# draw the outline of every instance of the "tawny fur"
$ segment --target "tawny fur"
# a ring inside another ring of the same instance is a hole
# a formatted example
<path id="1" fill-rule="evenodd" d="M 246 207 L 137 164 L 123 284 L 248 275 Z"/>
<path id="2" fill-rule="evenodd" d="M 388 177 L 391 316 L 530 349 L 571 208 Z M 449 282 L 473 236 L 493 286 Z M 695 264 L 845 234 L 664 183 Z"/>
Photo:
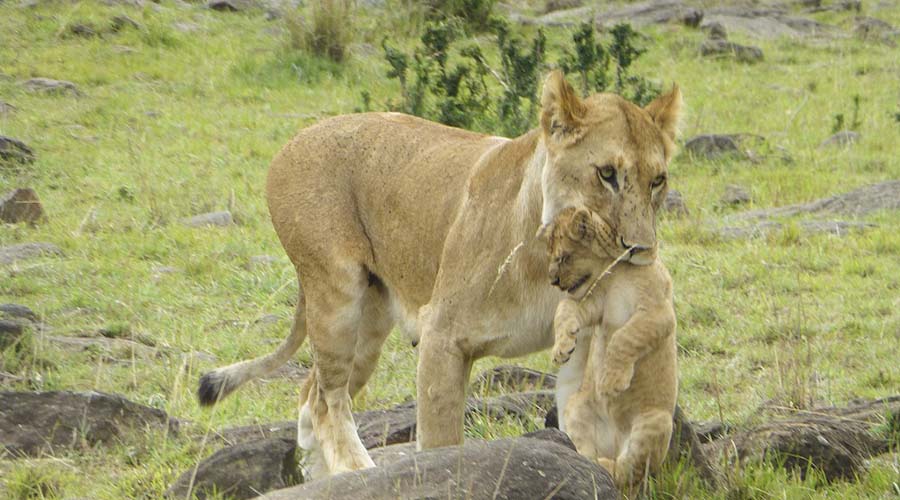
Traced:
<path id="1" fill-rule="evenodd" d="M 552 315 L 561 293 L 546 284 L 546 247 L 533 237 L 538 227 L 569 205 L 587 206 L 606 216 L 620 235 L 649 249 L 631 260 L 646 259 L 655 249 L 655 214 L 661 200 L 649 196 L 649 181 L 664 172 L 671 155 L 680 100 L 678 89 L 644 110 L 612 94 L 599 94 L 580 100 L 560 72 L 551 73 L 543 87 L 541 127 L 514 139 L 486 136 L 395 113 L 372 113 L 334 117 L 302 130 L 272 161 L 266 190 L 274 229 L 296 269 L 302 288 L 291 336 L 273 355 L 215 370 L 201 378 L 200 401 L 211 404 L 246 381 L 272 370 L 291 356 L 308 335 L 315 365 L 302 391 L 298 442 L 319 460 L 324 471 L 334 473 L 373 465 L 357 436 L 350 411 L 352 398 L 371 375 L 386 337 L 395 324 L 418 343 L 418 444 L 422 449 L 462 443 L 465 390 L 472 362 L 483 356 L 519 356 L 552 346 Z M 596 174 L 598 166 L 612 164 L 638 183 L 636 188 L 614 193 L 602 185 Z M 526 242 L 513 257 L 490 295 L 499 267 L 520 242 Z"/>
<path id="2" fill-rule="evenodd" d="M 564 364 L 575 350 L 579 331 L 599 326 L 582 349 L 588 349 L 581 386 L 561 411 L 566 429 L 580 453 L 595 459 L 611 473 L 619 486 L 626 487 L 640 481 L 647 471 L 657 471 L 666 454 L 672 431 L 672 418 L 677 394 L 675 322 L 671 278 L 659 259 L 648 265 L 638 266 L 625 262 L 609 266 L 620 249 L 610 244 L 612 233 L 603 219 L 584 209 L 569 208 L 561 212 L 549 229 L 550 280 L 569 293 L 559 302 L 554 322 L 555 337 L 553 360 Z M 585 296 L 589 283 L 608 267 L 608 275 L 602 276 L 591 296 Z"/>

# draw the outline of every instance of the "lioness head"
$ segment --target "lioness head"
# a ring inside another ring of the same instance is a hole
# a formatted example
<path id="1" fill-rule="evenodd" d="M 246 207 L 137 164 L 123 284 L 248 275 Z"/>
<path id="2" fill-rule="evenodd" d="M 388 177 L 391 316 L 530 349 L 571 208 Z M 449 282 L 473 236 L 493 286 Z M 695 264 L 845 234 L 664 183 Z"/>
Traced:
<path id="1" fill-rule="evenodd" d="M 582 296 L 597 273 L 602 272 L 605 263 L 618 256 L 612 253 L 619 253 L 615 237 L 604 221 L 584 208 L 570 207 L 562 210 L 550 225 L 544 226 L 538 236 L 548 242 L 549 264 L 548 274 L 551 284 L 575 296 Z"/>
<path id="2" fill-rule="evenodd" d="M 655 258 L 658 246 L 656 235 L 656 213 L 665 198 L 667 189 L 667 166 L 675 150 L 674 142 L 681 103 L 681 91 L 676 87 L 642 108 L 614 94 L 596 94 L 584 99 L 578 97 L 561 72 L 555 70 L 546 80 L 543 88 L 541 124 L 548 155 L 541 178 L 543 197 L 542 225 L 549 224 L 561 210 L 567 207 L 585 206 L 601 217 L 615 233 L 622 251 L 633 248 L 627 260 L 638 265 L 650 264 Z"/>

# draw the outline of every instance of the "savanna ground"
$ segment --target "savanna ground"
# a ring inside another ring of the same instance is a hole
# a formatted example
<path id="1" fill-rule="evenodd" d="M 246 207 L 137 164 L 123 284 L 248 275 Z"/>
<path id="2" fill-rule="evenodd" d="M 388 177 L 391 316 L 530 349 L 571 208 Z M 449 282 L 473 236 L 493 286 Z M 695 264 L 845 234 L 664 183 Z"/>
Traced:
<path id="1" fill-rule="evenodd" d="M 379 48 L 384 32 L 409 46 L 422 25 L 415 8 L 396 0 L 384 8 L 361 9 L 349 57 L 339 65 L 290 48 L 283 20 L 266 21 L 262 10 L 222 13 L 168 0 L 154 7 L 46 0 L 29 7 L 13 2 L 0 3 L 0 98 L 19 109 L 0 116 L 0 133 L 23 140 L 36 149 L 38 161 L 18 169 L 0 169 L 0 191 L 19 186 L 35 187 L 50 217 L 45 224 L 0 226 L 2 244 L 45 240 L 61 246 L 66 256 L 28 261 L 0 268 L 0 303 L 22 303 L 34 309 L 54 335 L 126 337 L 162 348 L 164 356 L 111 362 L 98 352 L 71 353 L 41 339 L 49 332 L 32 331 L 25 351 L 3 353 L 1 370 L 21 377 L 3 382 L 3 390 L 96 390 L 119 394 L 195 423 L 194 430 L 296 418 L 297 382 L 280 378 L 253 383 L 212 410 L 199 408 L 194 395 L 198 375 L 214 367 L 267 353 L 287 334 L 295 295 L 294 274 L 269 223 L 263 189 L 268 161 L 301 126 L 360 107 L 360 91 L 371 92 L 374 107 L 399 94 Z M 636 63 L 637 71 L 662 83 L 679 82 L 688 105 L 682 135 L 740 132 L 759 134 L 791 153 L 791 164 L 778 159 L 702 161 L 680 154 L 671 165 L 671 186 L 682 193 L 691 213 L 685 218 L 661 217 L 662 255 L 675 281 L 680 353 L 680 402 L 692 419 L 752 423 L 762 405 L 806 406 L 900 393 L 900 218 L 892 211 L 865 217 L 877 227 L 842 237 L 804 234 L 793 224 L 760 239 L 723 239 L 713 230 L 725 215 L 741 210 L 804 202 L 900 176 L 898 153 L 900 57 L 896 48 L 843 37 L 821 40 L 751 40 L 734 33 L 730 38 L 762 47 L 766 60 L 752 65 L 697 56 L 704 33 L 675 25 L 642 28 L 648 53 Z M 156 498 L 184 470 L 212 451 L 195 440 L 150 434 L 126 445 L 0 463 L 0 496 L 15 498 Z M 814 473 L 803 479 L 767 465 L 731 471 L 730 491 L 708 491 L 690 474 L 668 473 L 655 482 L 653 497 L 880 498 L 899 496 L 900 456 L 895 452 L 875 458 L 859 481 L 825 483 Z M 354 401 L 354 410 L 382 408 L 414 398 L 415 352 L 401 335 L 393 335 L 369 387 Z M 850 148 L 818 148 L 831 133 L 835 114 L 851 115 L 854 95 L 859 95 L 861 142 Z M 70 24 L 90 22 L 102 27 L 117 14 L 127 14 L 142 26 L 87 39 L 70 34 Z M 34 76 L 74 81 L 84 95 L 46 95 L 27 91 L 18 83 Z M 188 228 L 178 222 L 181 218 L 222 208 L 230 210 L 239 224 L 223 228 Z M 520 434 L 535 427 L 487 423 L 469 426 L 467 435 L 493 438 Z M 728 183 L 749 187 L 753 202 L 735 209 L 718 201 Z M 555 369 L 544 352 L 514 362 L 546 371 Z M 900 25 L 900 6 L 884 4 L 876 17 Z M 548 28 L 548 46 L 569 43 L 567 28 Z M 840 26 L 854 14 L 825 12 L 812 17 Z M 475 372 L 502 361 L 479 360 Z M 311 358 L 306 345 L 298 357 L 307 366 Z"/>

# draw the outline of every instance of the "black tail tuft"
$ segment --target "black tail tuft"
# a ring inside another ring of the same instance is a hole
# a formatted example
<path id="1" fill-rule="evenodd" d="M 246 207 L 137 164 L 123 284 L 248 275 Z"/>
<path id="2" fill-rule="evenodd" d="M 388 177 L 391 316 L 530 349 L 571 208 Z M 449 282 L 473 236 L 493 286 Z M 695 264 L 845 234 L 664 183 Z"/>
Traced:
<path id="1" fill-rule="evenodd" d="M 211 406 L 217 403 L 225 394 L 223 391 L 223 379 L 215 374 L 215 372 L 210 372 L 203 375 L 200 379 L 197 394 L 199 401 L 202 406 Z"/>

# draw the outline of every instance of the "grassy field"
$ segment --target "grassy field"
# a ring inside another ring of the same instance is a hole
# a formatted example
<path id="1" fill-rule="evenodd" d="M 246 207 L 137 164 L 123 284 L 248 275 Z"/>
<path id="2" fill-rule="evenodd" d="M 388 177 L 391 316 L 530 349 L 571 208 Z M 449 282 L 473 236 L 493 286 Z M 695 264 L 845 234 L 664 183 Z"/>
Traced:
<path id="1" fill-rule="evenodd" d="M 94 390 L 116 393 L 195 422 L 200 429 L 295 418 L 297 382 L 283 379 L 253 383 L 211 411 L 199 407 L 193 396 L 198 376 L 211 368 L 268 352 L 286 335 L 296 291 L 293 272 L 268 221 L 263 189 L 268 161 L 298 129 L 324 117 L 354 111 L 366 89 L 378 104 L 399 93 L 378 48 L 383 32 L 415 34 L 392 1 L 392 9 L 363 12 L 349 59 L 339 65 L 293 50 L 283 21 L 266 21 L 261 10 L 225 14 L 170 0 L 147 7 L 47 0 L 26 8 L 15 2 L 0 3 L 0 98 L 18 109 L 0 117 L 0 134 L 20 138 L 36 150 L 38 161 L 18 169 L 0 168 L 0 192 L 24 185 L 36 188 L 50 219 L 37 227 L 0 225 L 1 244 L 46 240 L 63 247 L 65 257 L 40 259 L 0 268 L 0 302 L 26 304 L 38 313 L 48 330 L 31 332 L 25 352 L 3 352 L 0 369 L 23 378 L 3 385 L 2 390 Z M 682 192 L 691 212 L 687 218 L 662 217 L 662 254 L 674 277 L 679 325 L 681 403 L 693 420 L 721 419 L 739 425 L 753 420 L 762 405 L 806 406 L 900 393 L 900 219 L 895 211 L 866 217 L 878 227 L 844 237 L 802 234 L 793 223 L 763 239 L 725 240 L 714 231 L 724 217 L 739 210 L 804 202 L 900 176 L 898 153 L 900 59 L 896 48 L 844 37 L 827 40 L 750 40 L 734 34 L 733 39 L 761 46 L 767 58 L 754 66 L 697 56 L 704 33 L 675 26 L 645 28 L 647 54 L 638 63 L 638 73 L 681 85 L 688 105 L 683 134 L 746 132 L 766 136 L 772 145 L 785 148 L 793 159 L 694 161 L 682 153 L 671 166 L 671 186 Z M 48 458 L 0 462 L 0 496 L 15 498 L 156 498 L 186 468 L 211 452 L 194 440 L 148 435 L 129 446 L 59 454 Z M 753 498 L 891 498 L 899 496 L 900 458 L 896 452 L 876 458 L 860 481 L 825 484 L 813 474 L 804 480 L 764 466 L 734 472 L 731 492 L 711 492 L 673 473 L 657 481 L 655 496 Z M 414 398 L 415 353 L 399 334 L 389 340 L 379 369 L 354 409 L 381 408 Z M 112 361 L 98 352 L 70 353 L 43 339 L 45 335 L 98 336 L 100 332 L 158 346 L 163 356 Z M 847 149 L 817 147 L 830 134 L 835 114 L 851 115 L 854 95 L 860 95 L 860 143 Z M 83 95 L 47 95 L 24 90 L 20 82 L 36 76 L 74 81 Z M 239 224 L 230 227 L 194 229 L 178 223 L 181 218 L 222 208 L 230 210 Z M 130 15 L 141 26 L 87 38 L 70 34 L 73 23 L 91 23 L 101 31 L 118 14 Z M 754 201 L 738 210 L 718 202 L 728 183 L 747 186 Z M 522 425 L 486 425 L 469 428 L 471 435 L 495 437 L 522 433 Z M 551 372 L 546 352 L 516 362 Z M 822 13 L 815 18 L 847 27 L 851 13 Z M 900 6 L 886 6 L 876 16 L 900 26 Z M 548 30 L 549 45 L 562 44 L 570 35 L 562 28 Z M 501 362 L 488 358 L 477 363 L 476 371 Z M 304 346 L 299 361 L 307 365 L 310 351 Z"/>

